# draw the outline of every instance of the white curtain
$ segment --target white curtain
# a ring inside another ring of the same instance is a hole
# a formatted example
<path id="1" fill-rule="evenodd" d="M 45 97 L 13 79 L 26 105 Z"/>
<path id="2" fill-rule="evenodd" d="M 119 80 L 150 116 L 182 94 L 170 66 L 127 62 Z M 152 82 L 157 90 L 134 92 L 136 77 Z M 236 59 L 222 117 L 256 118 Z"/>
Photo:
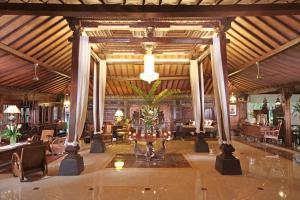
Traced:
<path id="1" fill-rule="evenodd" d="M 79 47 L 78 73 L 77 88 L 77 104 L 71 106 L 76 106 L 76 116 L 75 121 L 76 119 L 75 128 L 75 134 L 74 141 L 70 144 L 68 141 L 68 145 L 78 146 L 77 140 L 81 137 L 83 131 L 86 118 L 87 107 L 88 101 L 89 81 L 90 77 L 90 49 L 89 38 L 86 36 L 80 36 Z"/>
<path id="2" fill-rule="evenodd" d="M 106 82 L 107 68 L 106 61 L 102 60 L 100 60 L 99 63 L 100 68 L 99 71 L 99 122 L 100 132 L 102 129 L 104 118 L 104 112 L 105 96 Z"/>
<path id="3" fill-rule="evenodd" d="M 190 79 L 192 98 L 193 111 L 195 123 L 196 133 L 200 133 L 201 117 L 201 110 L 200 95 L 199 84 L 199 80 L 198 65 L 196 60 L 191 60 L 190 63 Z"/>
<path id="4" fill-rule="evenodd" d="M 98 91 L 97 93 L 98 84 L 97 79 L 98 81 L 98 69 L 97 64 L 98 63 L 94 62 L 94 68 L 93 85 L 93 120 L 94 130 L 94 134 L 96 134 L 98 132 L 97 127 L 97 108 L 98 106 L 97 101 Z"/>
<path id="5" fill-rule="evenodd" d="M 205 118 L 204 111 L 205 98 L 204 87 L 204 82 L 203 67 L 203 63 L 201 63 L 200 66 L 200 72 L 199 76 L 200 82 L 200 98 L 201 108 L 200 113 L 201 111 L 200 122 L 200 131 L 204 133 L 205 132 L 204 125 L 204 116 Z"/>
<path id="6" fill-rule="evenodd" d="M 94 76 L 93 95 L 93 107 L 94 127 L 94 134 L 97 134 L 102 132 L 102 128 L 104 119 L 104 110 L 105 98 L 106 78 L 107 70 L 106 61 L 100 60 L 99 61 L 99 67 L 98 69 L 96 62 L 94 65 Z M 97 116 L 97 108 L 98 110 L 99 116 Z M 97 126 L 99 124 L 98 128 L 101 130 L 97 130 Z"/>
<path id="7" fill-rule="evenodd" d="M 228 87 L 225 84 L 224 79 L 224 75 L 222 59 L 221 54 L 221 43 L 220 38 L 219 36 L 215 36 L 214 38 L 213 36 L 213 44 L 210 48 L 211 52 L 212 74 L 213 78 L 214 96 L 215 96 L 216 112 L 218 125 L 218 129 L 220 136 L 221 142 L 224 143 L 230 144 L 230 125 L 229 120 L 228 105 L 226 92 L 225 88 Z"/>

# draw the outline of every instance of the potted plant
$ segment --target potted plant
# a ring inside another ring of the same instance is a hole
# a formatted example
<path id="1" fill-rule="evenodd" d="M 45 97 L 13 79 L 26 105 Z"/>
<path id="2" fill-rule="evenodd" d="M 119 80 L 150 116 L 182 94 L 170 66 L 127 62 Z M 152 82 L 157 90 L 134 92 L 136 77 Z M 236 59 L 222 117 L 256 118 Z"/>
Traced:
<path id="1" fill-rule="evenodd" d="M 157 92 L 159 86 L 160 86 L 161 82 L 160 80 L 156 80 L 149 91 L 144 91 L 140 88 L 135 85 L 130 84 L 129 86 L 133 91 L 136 94 L 143 98 L 144 102 L 144 104 L 141 108 L 141 116 L 140 118 L 142 122 L 144 127 L 144 131 L 147 133 L 152 132 L 159 123 L 159 103 L 164 100 L 168 97 L 179 94 L 181 90 L 173 89 L 165 89 L 158 94 L 154 94 Z"/>
<path id="2" fill-rule="evenodd" d="M 293 106 L 293 114 L 297 116 L 298 115 L 300 115 L 300 102 L 299 102 L 294 105 Z M 298 152 L 297 154 L 294 154 L 293 158 L 296 163 L 300 163 L 300 152 L 299 154 L 300 150 L 300 146 L 297 146 L 295 147 Z"/>
<path id="3" fill-rule="evenodd" d="M 18 124 L 9 124 L 11 125 L 7 125 L 5 130 L 4 131 L 3 130 L 1 134 L 4 139 L 9 139 L 10 141 L 10 145 L 12 145 L 16 144 L 16 142 L 17 138 L 21 136 L 20 129 L 22 125 L 20 124 L 16 125 Z"/>

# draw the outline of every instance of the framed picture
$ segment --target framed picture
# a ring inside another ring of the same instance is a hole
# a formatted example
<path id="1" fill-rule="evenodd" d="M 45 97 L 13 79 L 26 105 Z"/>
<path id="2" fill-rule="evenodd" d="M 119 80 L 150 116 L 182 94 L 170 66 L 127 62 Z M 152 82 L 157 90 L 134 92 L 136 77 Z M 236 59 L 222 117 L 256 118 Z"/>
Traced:
<path id="1" fill-rule="evenodd" d="M 237 115 L 237 105 L 235 104 L 230 104 L 229 107 L 229 114 L 231 115 L 235 115 L 233 116 Z"/>

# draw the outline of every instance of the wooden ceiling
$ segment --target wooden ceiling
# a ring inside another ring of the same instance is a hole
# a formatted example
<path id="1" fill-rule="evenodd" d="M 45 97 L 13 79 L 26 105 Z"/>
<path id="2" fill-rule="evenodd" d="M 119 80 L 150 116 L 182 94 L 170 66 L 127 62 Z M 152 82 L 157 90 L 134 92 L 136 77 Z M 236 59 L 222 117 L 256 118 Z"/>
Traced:
<path id="1" fill-rule="evenodd" d="M 1 15 L 0 20 L 0 86 L 31 90 L 37 93 L 39 92 L 59 94 L 65 91 L 70 81 L 71 57 L 72 44 L 68 40 L 72 34 L 65 17 L 55 16 L 7 15 Z M 300 70 L 300 53 L 300 15 L 284 15 L 280 16 L 256 16 L 238 17 L 233 20 L 230 29 L 225 33 L 230 41 L 227 46 L 227 51 L 230 88 L 238 92 L 247 92 L 263 88 L 285 85 L 298 82 Z M 145 88 L 151 87 L 145 82 L 138 80 L 139 73 L 144 69 L 142 63 L 120 63 L 108 62 L 107 95 L 132 95 L 132 91 L 127 85 L 133 83 Z M 189 63 L 170 62 L 168 63 L 157 63 L 155 68 L 162 78 L 162 84 L 160 90 L 167 88 L 181 89 L 185 93 L 190 93 L 189 72 Z M 200 55 L 207 45 L 191 44 L 158 44 L 153 53 L 160 57 L 162 52 L 182 52 L 172 56 L 186 59 L 196 55 Z M 95 52 L 107 58 L 119 58 L 123 56 L 112 54 L 116 52 L 120 53 L 132 51 L 139 57 L 143 51 L 142 45 L 136 44 L 98 43 L 92 46 Z M 246 4 L 250 1 L 199 1 L 163 1 L 140 1 L 122 0 L 121 4 L 147 5 L 152 4 L 158 5 L 163 4 L 190 4 L 194 5 L 211 4 Z M 196 38 L 211 33 L 195 30 L 173 30 L 165 33 L 156 32 L 166 37 Z M 87 30 L 87 34 L 105 37 L 129 37 L 136 34 L 129 30 Z M 205 75 L 205 91 L 208 95 L 213 92 L 212 87 L 210 60 L 209 56 L 203 60 Z M 75 1 L 61 0 L 55 1 L 50 0 L 46 3 L 69 3 L 88 4 L 92 3 L 109 4 L 117 1 L 99 1 L 83 0 Z M 38 74 L 40 81 L 33 81 L 34 73 L 33 63 L 39 63 Z M 256 78 L 257 72 L 256 61 L 260 61 L 261 79 Z M 47 1 L 30 0 L 30 3 L 42 3 Z M 255 4 L 266 3 L 266 1 L 251 1 Z M 10 2 L 28 2 L 24 0 L 15 0 Z M 282 3 L 282 1 L 271 1 L 275 3 Z M 132 57 L 129 53 L 126 58 Z M 169 58 L 170 55 L 163 55 Z"/>
<path id="2" fill-rule="evenodd" d="M 223 5 L 246 4 L 272 4 L 295 3 L 299 3 L 299 1 L 297 0 L 3 0 L 0 2 L 17 3 L 26 3 L 49 4 L 94 4 L 92 5 L 98 4 L 102 5 L 107 4 L 112 4 L 117 5 L 115 4 L 126 5 Z"/>

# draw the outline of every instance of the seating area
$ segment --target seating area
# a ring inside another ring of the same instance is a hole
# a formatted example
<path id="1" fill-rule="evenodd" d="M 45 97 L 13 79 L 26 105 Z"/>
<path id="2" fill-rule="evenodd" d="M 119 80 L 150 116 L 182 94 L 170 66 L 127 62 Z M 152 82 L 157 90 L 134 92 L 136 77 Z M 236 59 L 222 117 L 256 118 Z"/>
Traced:
<path id="1" fill-rule="evenodd" d="M 158 0 L 122 0 L 0 0 L 0 199 L 49 199 L 154 200 L 234 200 L 252 200 L 299 199 L 300 171 L 300 4 L 299 0 L 284 1 L 246 0 Z"/>

